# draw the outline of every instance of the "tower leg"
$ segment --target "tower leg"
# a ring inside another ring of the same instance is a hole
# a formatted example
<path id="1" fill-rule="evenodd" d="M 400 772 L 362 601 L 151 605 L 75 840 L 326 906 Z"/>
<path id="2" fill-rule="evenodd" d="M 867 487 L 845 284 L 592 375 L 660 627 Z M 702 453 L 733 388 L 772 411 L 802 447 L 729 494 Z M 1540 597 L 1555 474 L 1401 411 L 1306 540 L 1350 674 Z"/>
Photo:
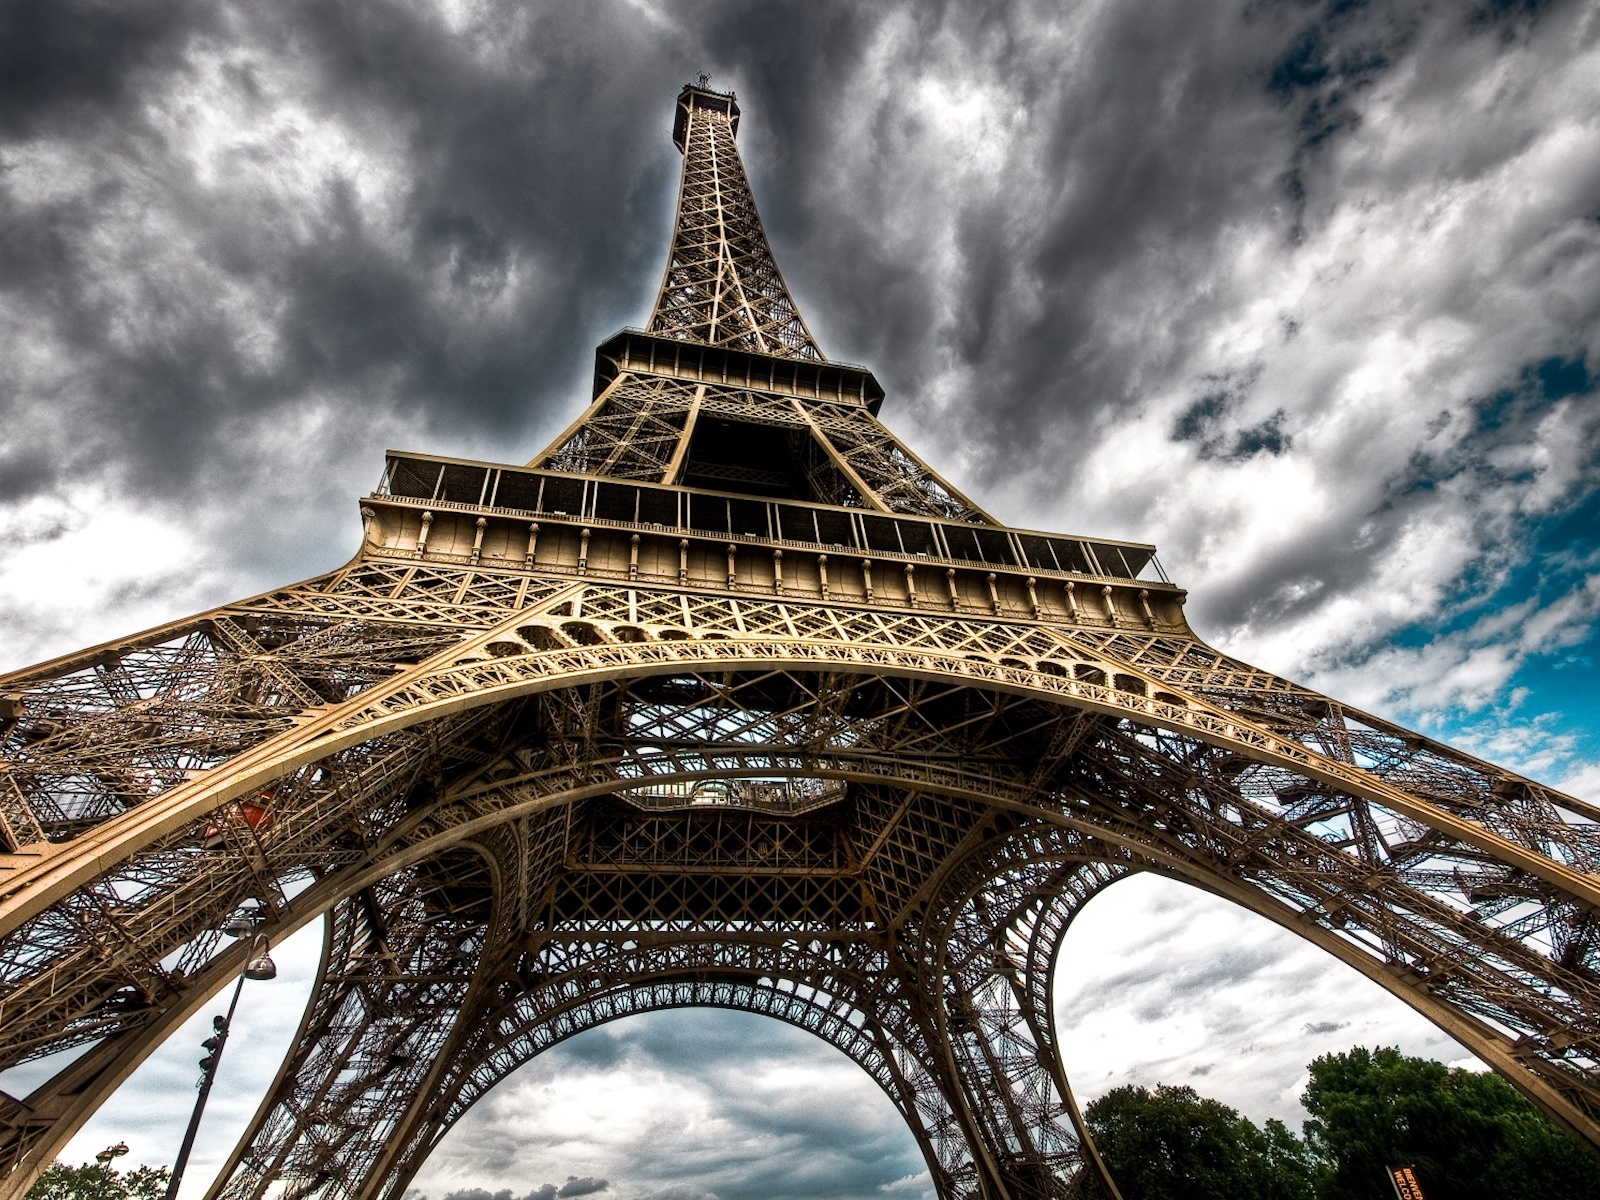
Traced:
<path id="1" fill-rule="evenodd" d="M 457 1022 L 457 1014 L 477 971 L 492 892 L 487 862 L 474 852 L 464 851 L 405 870 L 337 905 L 332 917 L 332 936 L 315 993 L 297 1042 L 250 1128 L 210 1191 L 214 1200 L 259 1200 L 270 1184 L 282 1181 L 286 1199 L 357 1196 L 384 1151 L 398 1117 L 422 1085 Z"/>
<path id="2" fill-rule="evenodd" d="M 938 964 L 939 978 L 929 981 L 935 1000 L 935 1030 L 954 1094 L 950 1097 L 974 1143 L 970 1179 L 957 1181 L 956 1192 L 992 1200 L 1063 1200 L 1070 1197 L 1120 1197 L 1083 1126 L 1061 1064 L 1050 1003 L 1050 981 L 1066 924 L 1088 896 L 1124 873 L 1127 868 L 1102 862 L 1063 861 L 1073 836 L 1059 829 L 1028 826 L 997 838 L 951 875 L 931 910 L 921 960 Z"/>

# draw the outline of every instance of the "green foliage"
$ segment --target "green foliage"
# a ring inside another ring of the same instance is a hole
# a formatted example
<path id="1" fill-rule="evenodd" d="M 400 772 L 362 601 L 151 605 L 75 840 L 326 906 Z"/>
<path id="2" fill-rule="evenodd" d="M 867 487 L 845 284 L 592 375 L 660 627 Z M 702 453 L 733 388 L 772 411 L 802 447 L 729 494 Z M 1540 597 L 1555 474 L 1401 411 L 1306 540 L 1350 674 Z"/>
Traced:
<path id="1" fill-rule="evenodd" d="M 1600 1163 L 1574 1138 L 1563 1132 L 1498 1076 L 1465 1071 L 1389 1049 L 1357 1049 L 1316 1059 L 1302 1103 L 1309 1114 L 1304 1141 L 1275 1119 L 1260 1129 L 1232 1109 L 1187 1087 L 1118 1088 L 1088 1106 L 1084 1118 L 1125 1200 L 1394 1200 L 1387 1167 L 1411 1164 L 1428 1200 L 1600 1200 Z"/>
<path id="2" fill-rule="evenodd" d="M 1279 1121 L 1269 1121 L 1264 1131 L 1221 1102 L 1201 1097 L 1190 1087 L 1158 1086 L 1153 1090 L 1128 1085 L 1110 1092 L 1086 1107 L 1084 1118 L 1112 1176 L 1126 1200 L 1311 1200 L 1317 1165 L 1306 1146 Z"/>
<path id="3" fill-rule="evenodd" d="M 1319 1058 L 1310 1064 L 1311 1081 L 1301 1101 L 1311 1117 L 1304 1127 L 1311 1149 L 1328 1164 L 1319 1191 L 1320 1200 L 1393 1200 L 1385 1169 L 1389 1164 L 1412 1164 L 1425 1196 L 1458 1200 L 1568 1200 L 1575 1197 L 1600 1197 L 1600 1163 L 1496 1075 L 1472 1073 L 1382 1047 L 1374 1052 L 1361 1048 Z"/>
<path id="4" fill-rule="evenodd" d="M 141 1166 L 122 1173 L 107 1163 L 88 1163 L 74 1167 L 58 1161 L 46 1169 L 27 1194 L 26 1200 L 162 1200 L 171 1175 L 169 1169 Z"/>

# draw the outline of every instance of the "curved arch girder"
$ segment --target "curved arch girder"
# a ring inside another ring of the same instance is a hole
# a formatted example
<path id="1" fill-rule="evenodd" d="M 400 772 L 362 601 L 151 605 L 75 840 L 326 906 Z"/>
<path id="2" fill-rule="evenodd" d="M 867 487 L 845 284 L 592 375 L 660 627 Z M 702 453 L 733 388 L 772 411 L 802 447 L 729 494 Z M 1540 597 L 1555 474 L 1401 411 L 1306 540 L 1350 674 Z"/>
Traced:
<path id="1" fill-rule="evenodd" d="M 991 1180 L 988 1195 L 1060 1195 L 1029 1188 L 1028 1179 L 1069 1177 L 1078 1165 L 1075 1136 L 1058 1125 L 1060 1102 L 1046 1097 L 1041 1108 L 1038 1082 L 1014 1073 L 991 1079 L 992 1068 L 928 1043 L 927 1034 L 950 1037 L 917 988 L 894 987 L 936 957 L 928 942 L 949 943 L 949 921 L 889 943 L 881 940 L 681 940 L 668 935 L 532 934 L 504 946 L 500 963 L 480 968 L 480 980 L 492 981 L 457 1021 L 469 1035 L 440 1043 L 439 1062 L 448 1064 L 411 1097 L 390 1096 L 389 1107 L 408 1114 L 389 1134 L 392 1154 L 364 1145 L 366 1162 L 319 1163 L 315 1178 L 292 1169 L 280 1172 L 295 1196 L 396 1196 L 403 1191 L 428 1153 L 472 1103 L 523 1063 L 574 1033 L 637 1011 L 700 1004 L 743 1009 L 781 1018 L 817 1034 L 865 1068 L 905 1116 L 924 1151 L 942 1196 L 966 1195 L 978 1183 L 969 1133 L 951 1111 L 954 1088 L 965 1089 L 969 1113 L 975 1096 L 995 1097 L 997 1085 L 1028 1108 L 1029 1121 L 1021 1132 L 1033 1144 L 1050 1137 L 1051 1156 L 1026 1164 L 1004 1137 L 993 1140 L 987 1158 L 1003 1163 L 1004 1172 Z M 1009 901 L 994 911 L 990 939 L 1015 938 L 1020 924 L 1049 957 L 1073 910 L 1123 869 L 1080 860 L 1084 840 L 1057 826 L 1032 826 L 1003 835 L 1004 856 L 988 842 L 977 845 L 978 863 L 942 881 L 940 895 L 954 887 L 968 894 L 955 906 L 971 916 L 973 892 L 992 901 L 1005 889 Z M 235 1200 L 258 1195 L 267 1178 L 236 1167 L 221 1194 Z M 1007 1016 L 990 1004 L 980 1016 L 990 1042 L 1008 1037 Z M 262 1158 L 260 1131 L 242 1143 L 245 1163 Z M 366 1178 L 360 1193 L 339 1187 L 337 1180 Z M 1043 1013 L 1026 1014 L 1032 1027 L 1049 1021 L 1047 996 Z M 317 1091 L 317 1084 L 297 1069 L 301 1091 Z M 1038 1072 L 1038 1050 L 1054 1048 L 1042 1038 L 1031 1052 Z"/>
<path id="2" fill-rule="evenodd" d="M 630 595 L 625 611 L 638 621 L 638 590 L 572 585 L 546 596 L 540 612 L 522 611 L 386 681 L 241 753 L 193 780 L 172 786 L 78 840 L 102 862 L 129 852 L 200 813 L 248 793 L 284 771 L 385 732 L 460 709 L 581 682 L 720 664 L 730 669 L 757 669 L 770 665 L 863 673 L 890 672 L 1002 688 L 1190 733 L 1248 758 L 1287 767 L 1469 844 L 1600 907 L 1600 832 L 1562 819 L 1549 792 L 1454 753 L 1448 758 L 1464 767 L 1448 797 L 1435 788 L 1419 789 L 1411 764 L 1391 754 L 1362 763 L 1344 724 L 1334 731 L 1258 723 L 1243 705 L 1231 710 L 1182 691 L 1141 664 L 1117 660 L 1083 632 L 1047 626 L 1002 626 L 928 614 L 898 614 L 895 621 L 845 608 L 849 629 L 833 613 L 830 633 L 798 632 L 788 606 L 749 599 L 734 611 L 738 632 L 633 623 L 619 626 L 646 635 L 643 640 L 608 639 L 605 627 L 623 595 Z M 0 901 L 0 929 L 12 925 L 87 877 L 78 855 L 17 864 L 16 887 Z M 555 649 L 537 649 L 518 629 L 554 629 Z M 572 644 L 558 629 L 582 623 L 594 645 Z M 1561 804 L 1593 820 L 1600 812 L 1564 796 Z M 771 609 L 763 637 L 748 634 L 763 608 Z M 661 592 L 654 598 L 678 606 L 680 594 Z M 561 621 L 561 607 L 575 619 L 587 604 L 588 619 Z M 1524 819 L 1501 819 L 1514 808 Z"/>
<path id="3" fill-rule="evenodd" d="M 605 707 L 643 680 L 594 672 L 542 693 L 560 702 L 543 714 L 562 730 L 569 773 L 559 787 L 556 767 L 492 779 L 463 760 L 449 769 L 468 780 L 422 820 L 402 805 L 388 822 L 368 804 L 362 853 L 409 853 L 406 836 L 449 838 L 514 811 L 554 803 L 576 783 L 596 794 L 691 778 L 756 774 L 912 781 L 928 791 L 971 795 L 988 804 L 1037 807 L 1185 877 L 1211 879 L 1214 889 L 1261 908 L 1260 893 L 1310 916 L 1308 932 L 1348 958 L 1356 937 L 1368 961 L 1404 967 L 1399 982 L 1373 974 L 1433 1018 L 1461 1014 L 1451 1029 L 1527 1088 L 1530 1069 L 1536 1076 L 1535 1098 L 1580 1129 L 1593 1109 L 1592 943 L 1583 934 L 1588 911 L 1541 880 L 1495 859 L 1473 840 L 1456 840 L 1304 774 L 1176 728 L 1135 722 L 1123 711 L 1101 713 L 976 673 L 932 678 L 891 665 L 833 662 L 825 670 L 758 664 L 731 643 L 711 641 L 708 659 L 743 671 L 659 670 L 643 677 L 704 679 L 704 694 L 679 709 L 739 705 L 720 679 L 786 680 L 806 702 L 757 722 L 768 741 L 708 737 L 726 717 L 701 722 L 698 734 L 652 751 L 604 726 Z M 341 821 L 395 773 L 382 765 L 384 747 L 441 745 L 439 724 L 417 723 L 317 760 L 337 767 L 356 754 L 337 789 L 326 782 L 339 771 L 308 767 L 288 780 L 303 801 L 262 837 L 239 838 L 235 859 L 205 864 L 216 878 L 259 881 L 287 859 L 285 834 L 316 827 L 349 840 Z M 973 762 L 969 746 L 935 743 L 919 728 L 907 743 L 906 691 L 988 696 L 994 708 L 1048 704 L 1059 714 L 1025 754 Z M 170 919 L 181 910 L 150 879 L 199 876 L 191 829 L 180 828 L 150 853 L 135 856 L 128 874 L 99 881 L 119 897 L 118 937 L 139 936 L 142 905 L 126 901 L 129 877 L 151 894 L 148 912 L 165 911 L 168 940 L 200 925 Z M 870 721 L 819 701 L 891 684 L 903 693 Z M 499 729 L 517 704 L 473 708 L 445 718 L 456 731 Z M 12 997 L 25 995 L 46 977 L 31 963 L 12 958 Z M 1533 1056 L 1492 1052 L 1511 1041 L 1500 1029 L 1533 1036 Z M 33 1046 L 45 1047 L 60 1018 L 40 1010 Z M 855 736 L 863 727 L 895 731 L 878 748 Z M 92 890 L 72 894 L 77 912 L 104 906 Z M 1469 915 L 1461 901 L 1500 889 Z M 84 978 L 105 995 L 105 971 Z"/>
<path id="4" fill-rule="evenodd" d="M 872 1078 L 895 1105 L 930 1163 L 939 1162 L 930 1150 L 931 1130 L 943 1116 L 944 1104 L 936 1089 L 928 1087 L 919 1056 L 898 1044 L 878 1014 L 789 980 L 757 981 L 715 977 L 647 979 L 602 990 L 578 1003 L 529 1019 L 512 1042 L 495 1047 L 462 1082 L 461 1092 L 422 1107 L 422 1116 L 391 1169 L 369 1194 L 386 1197 L 400 1197 L 427 1157 L 463 1114 L 498 1081 L 546 1050 L 575 1035 L 621 1017 L 673 1008 L 710 1007 L 744 1011 L 774 1018 L 803 1029 L 840 1050 Z"/>

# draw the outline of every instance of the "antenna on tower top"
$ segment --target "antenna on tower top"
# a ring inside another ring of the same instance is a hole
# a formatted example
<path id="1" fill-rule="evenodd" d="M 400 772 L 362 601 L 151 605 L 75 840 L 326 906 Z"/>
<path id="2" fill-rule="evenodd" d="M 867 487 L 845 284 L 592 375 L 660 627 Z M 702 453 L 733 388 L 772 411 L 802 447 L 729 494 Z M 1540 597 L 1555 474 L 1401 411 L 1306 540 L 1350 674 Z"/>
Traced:
<path id="1" fill-rule="evenodd" d="M 697 77 L 697 86 L 701 89 L 708 89 L 711 77 L 708 73 L 701 71 Z"/>

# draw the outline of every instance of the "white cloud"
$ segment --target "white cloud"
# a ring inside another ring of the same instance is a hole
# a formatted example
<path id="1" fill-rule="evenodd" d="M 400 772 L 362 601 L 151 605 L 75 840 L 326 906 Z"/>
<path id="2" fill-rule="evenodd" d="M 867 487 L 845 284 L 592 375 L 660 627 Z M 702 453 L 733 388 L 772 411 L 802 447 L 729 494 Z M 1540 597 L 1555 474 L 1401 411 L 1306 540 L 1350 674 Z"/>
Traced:
<path id="1" fill-rule="evenodd" d="M 1557 782 L 1559 789 L 1569 795 L 1592 804 L 1600 804 L 1600 762 L 1587 762 L 1574 767 L 1571 772 Z"/>
<path id="2" fill-rule="evenodd" d="M 1140 875 L 1117 883 L 1091 901 L 1069 929 L 1058 969 L 1056 1008 L 1064 1063 L 1081 1105 L 1122 1085 L 1185 1084 L 1234 1107 L 1258 1122 L 1277 1116 L 1296 1129 L 1305 1115 L 1298 1102 L 1312 1058 L 1358 1045 L 1392 1045 L 1434 1059 L 1460 1057 L 1462 1048 L 1397 998 L 1297 935 L 1223 900 L 1156 876 Z"/>
<path id="3" fill-rule="evenodd" d="M 0 509 L 8 531 L 0 559 L 0 625 L 10 633 L 2 652 L 5 665 L 11 668 L 149 625 L 204 605 L 203 598 L 235 580 L 219 578 L 194 527 L 96 488 L 66 499 L 43 495 Z"/>
<path id="4" fill-rule="evenodd" d="M 722 1197 L 932 1195 L 915 1143 L 886 1096 L 857 1066 L 813 1037 L 766 1017 L 711 1012 L 667 1012 L 629 1018 L 582 1035 L 547 1052 L 506 1080 L 465 1116 L 425 1165 L 414 1186 L 432 1197 L 469 1187 L 526 1189 L 530 1181 L 557 1180 L 573 1174 L 605 1177 L 620 1200 L 706 1192 Z"/>

